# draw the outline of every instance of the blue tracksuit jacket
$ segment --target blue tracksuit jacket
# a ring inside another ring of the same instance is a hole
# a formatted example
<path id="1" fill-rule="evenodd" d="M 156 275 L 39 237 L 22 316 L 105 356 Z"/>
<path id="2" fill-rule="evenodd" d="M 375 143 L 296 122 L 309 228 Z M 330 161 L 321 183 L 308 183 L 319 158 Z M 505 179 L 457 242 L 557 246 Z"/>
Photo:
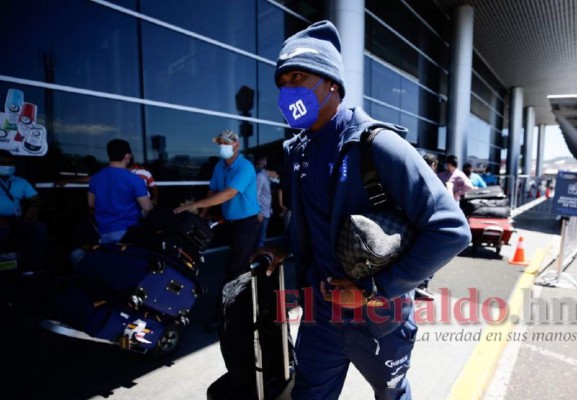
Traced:
<path id="1" fill-rule="evenodd" d="M 390 299 L 410 296 L 410 292 L 458 254 L 471 242 L 470 230 L 466 219 L 458 205 L 416 149 L 401 136 L 407 129 L 371 119 L 361 108 L 353 108 L 352 117 L 341 133 L 338 149 L 347 165 L 335 165 L 332 174 L 338 174 L 344 166 L 347 173 L 338 177 L 329 195 L 332 200 L 330 238 L 334 250 L 342 222 L 348 215 L 368 212 L 370 208 L 360 171 L 361 134 L 371 128 L 380 127 L 387 128 L 377 135 L 371 147 L 375 166 L 382 186 L 393 202 L 402 208 L 416 229 L 416 237 L 411 248 L 393 265 L 379 272 L 374 278 L 380 296 Z M 296 261 L 315 292 L 315 318 L 325 319 L 330 317 L 330 305 L 323 301 L 318 290 L 320 281 L 329 276 L 336 278 L 345 277 L 344 271 L 318 271 L 311 254 L 311 244 L 315 244 L 315 238 L 311 236 L 304 210 L 308 200 L 302 196 L 299 183 L 299 166 L 304 156 L 303 152 L 309 139 L 304 131 L 283 143 L 286 167 L 290 175 L 292 209 L 291 236 Z M 379 313 L 380 316 L 390 316 L 388 321 L 372 328 L 375 335 L 381 336 L 394 330 L 403 321 L 393 318 L 396 310 L 392 307 Z M 412 302 L 402 302 L 402 312 L 396 311 L 405 320 L 412 314 Z"/>

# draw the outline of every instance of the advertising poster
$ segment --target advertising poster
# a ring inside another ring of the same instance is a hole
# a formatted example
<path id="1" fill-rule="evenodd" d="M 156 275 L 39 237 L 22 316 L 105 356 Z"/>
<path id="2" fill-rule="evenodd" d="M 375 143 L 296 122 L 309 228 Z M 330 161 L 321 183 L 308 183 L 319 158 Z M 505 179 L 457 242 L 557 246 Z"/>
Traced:
<path id="1" fill-rule="evenodd" d="M 38 110 L 36 105 L 27 101 L 26 103 L 23 91 L 16 89 L 8 89 L 5 102 L 4 112 L 0 112 L 0 149 L 6 150 L 10 151 L 13 155 L 22 156 L 44 156 L 48 150 L 46 130 L 44 126 L 37 123 L 36 119 Z"/>

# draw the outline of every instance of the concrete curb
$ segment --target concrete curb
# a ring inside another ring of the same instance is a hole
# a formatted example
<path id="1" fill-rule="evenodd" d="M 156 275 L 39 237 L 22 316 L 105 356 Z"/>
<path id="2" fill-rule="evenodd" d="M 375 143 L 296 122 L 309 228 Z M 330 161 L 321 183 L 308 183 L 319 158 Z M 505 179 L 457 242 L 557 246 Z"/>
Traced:
<path id="1" fill-rule="evenodd" d="M 536 277 L 540 271 L 548 251 L 543 249 L 537 249 L 529 265 L 519 278 L 508 300 L 508 319 L 500 323 L 489 325 L 483 330 L 480 341 L 475 348 L 452 387 L 447 400 L 482 400 L 491 382 L 498 363 L 507 344 L 508 333 L 515 331 L 515 324 L 519 321 L 518 316 L 522 313 L 523 295 L 523 289 L 531 289 L 534 285 Z"/>

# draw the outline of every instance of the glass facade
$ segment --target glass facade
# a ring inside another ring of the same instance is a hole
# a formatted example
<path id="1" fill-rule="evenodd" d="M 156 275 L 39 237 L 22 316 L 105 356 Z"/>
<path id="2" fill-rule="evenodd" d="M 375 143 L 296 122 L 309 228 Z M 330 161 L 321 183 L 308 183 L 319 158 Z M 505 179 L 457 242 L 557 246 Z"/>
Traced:
<path id="1" fill-rule="evenodd" d="M 253 151 L 258 145 L 283 140 L 287 130 L 276 103 L 278 91 L 272 79 L 276 57 L 285 38 L 310 24 L 309 18 L 320 19 L 324 9 L 314 6 L 315 2 L 289 2 L 282 7 L 265 0 L 244 1 L 236 6 L 225 0 L 206 2 L 179 1 L 123 0 L 101 2 L 70 0 L 34 0 L 25 5 L 17 0 L 6 0 L 0 18 L 0 29 L 6 43 L 0 50 L 0 58 L 7 61 L 0 68 L 0 97 L 5 96 L 10 88 L 24 92 L 25 101 L 34 103 L 38 110 L 37 122 L 47 126 L 48 152 L 45 158 L 27 159 L 29 178 L 35 182 L 57 180 L 59 172 L 76 172 L 81 158 L 90 154 L 103 164 L 107 161 L 105 146 L 111 138 L 122 137 L 131 143 L 137 161 L 153 166 L 155 174 L 173 180 L 196 180 L 203 160 L 217 152 L 210 139 L 223 128 L 248 133 L 243 139 L 244 149 Z M 249 121 L 236 119 L 240 115 Z"/>
<path id="2" fill-rule="evenodd" d="M 471 102 L 471 113 L 468 126 L 467 137 L 467 146 L 468 160 L 476 170 L 483 171 L 488 168 L 493 173 L 499 175 L 504 147 L 502 138 L 503 134 L 505 108 L 507 93 L 504 87 L 478 55 L 474 52 L 473 59 L 473 68 Z"/>
<path id="3" fill-rule="evenodd" d="M 444 24 L 435 18 L 444 18 L 439 12 L 431 21 L 427 23 L 427 15 L 421 16 L 417 10 L 405 2 L 399 1 L 384 2 L 367 0 L 365 46 L 367 53 L 365 57 L 365 107 L 374 117 L 402 125 L 409 129 L 408 140 L 416 146 L 431 151 L 436 152 L 440 150 L 437 139 L 439 128 L 445 124 L 445 104 L 447 94 L 448 60 L 449 48 L 446 29 L 449 21 L 445 16 Z"/>
<path id="4" fill-rule="evenodd" d="M 329 2 L 314 0 L 214 0 L 210 1 L 158 0 L 3 0 L 0 16 L 0 31 L 3 41 L 0 51 L 0 98 L 3 102 L 10 89 L 20 89 L 26 101 L 37 106 L 36 122 L 46 127 L 48 150 L 44 157 L 19 157 L 19 173 L 33 182 L 52 182 L 62 177 L 60 173 L 91 172 L 86 160 L 93 156 L 101 166 L 107 162 L 106 143 L 113 138 L 123 138 L 131 143 L 136 161 L 150 167 L 157 181 L 173 188 L 172 195 L 161 195 L 161 203 L 172 206 L 199 193 L 199 186 L 178 186 L 179 181 L 206 181 L 210 176 L 208 165 L 218 151 L 210 139 L 223 128 L 241 132 L 244 151 L 249 155 L 266 148 L 270 165 L 281 162 L 281 141 L 292 134 L 277 107 L 278 89 L 272 79 L 277 56 L 285 38 L 330 14 Z M 418 148 L 443 155 L 445 147 L 450 44 L 449 33 L 451 22 L 432 0 L 365 0 L 364 107 L 374 118 L 406 126 L 409 130 L 408 140 Z M 481 59 L 475 55 L 468 151 L 471 158 L 495 167 L 500 163 L 505 94 L 501 85 Z"/>
<path id="5" fill-rule="evenodd" d="M 81 157 L 91 155 L 106 163 L 105 145 L 111 138 L 121 137 L 131 141 L 137 161 L 153 166 L 157 175 L 171 181 L 200 179 L 201 163 L 216 152 L 209 138 L 225 127 L 245 134 L 243 141 L 246 152 L 282 140 L 289 132 L 276 106 L 278 91 L 272 79 L 277 54 L 285 38 L 327 15 L 326 2 L 247 0 L 232 5 L 228 0 L 205 2 L 170 0 L 160 2 L 152 0 L 79 1 L 75 0 L 33 0 L 25 5 L 18 0 L 5 0 L 0 18 L 0 28 L 4 41 L 0 54 L 4 62 L 0 68 L 0 98 L 11 89 L 21 89 L 27 101 L 37 104 L 39 122 L 47 127 L 48 155 L 27 161 L 37 167 L 28 168 L 34 181 L 55 180 L 61 171 L 74 172 Z M 415 146 L 435 152 L 442 152 L 447 96 L 450 21 L 433 2 L 366 0 L 366 13 L 364 90 L 366 110 L 376 118 L 409 127 L 409 139 Z M 468 149 L 470 155 L 498 165 L 504 107 L 504 90 L 487 66 L 475 54 Z"/>
<path id="6" fill-rule="evenodd" d="M 451 20 L 433 2 L 413 0 L 390 1 L 366 0 L 365 52 L 365 107 L 374 117 L 406 126 L 409 130 L 408 140 L 418 148 L 442 155 L 445 149 L 446 133 L 446 117 L 448 86 Z M 468 160 L 480 168 L 489 166 L 493 171 L 498 173 L 502 150 L 501 143 L 506 90 L 479 56 L 475 53 L 473 59 L 471 114 L 467 135 Z"/>

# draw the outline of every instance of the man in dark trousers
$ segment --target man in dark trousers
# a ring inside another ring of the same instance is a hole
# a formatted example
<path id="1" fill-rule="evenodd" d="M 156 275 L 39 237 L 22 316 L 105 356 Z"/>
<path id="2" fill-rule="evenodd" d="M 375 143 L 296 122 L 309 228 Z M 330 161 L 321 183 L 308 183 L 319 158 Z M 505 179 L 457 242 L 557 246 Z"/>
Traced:
<path id="1" fill-rule="evenodd" d="M 338 399 L 350 364 L 354 364 L 375 391 L 375 397 L 380 400 L 411 399 L 410 388 L 406 378 L 417 330 L 413 317 L 414 309 L 412 298 L 415 288 L 464 249 L 470 243 L 470 229 L 458 205 L 420 155 L 402 136 L 407 129 L 371 119 L 361 108 L 348 109 L 340 104 L 346 92 L 339 34 L 332 23 L 324 21 L 313 24 L 285 41 L 277 61 L 275 83 L 280 87 L 279 106 L 289 125 L 302 130 L 298 135 L 282 144 L 290 173 L 292 214 L 291 229 L 295 261 L 305 277 L 311 299 L 301 299 L 305 306 L 304 315 L 312 315 L 312 320 L 300 324 L 296 346 L 296 369 L 292 399 Z M 392 202 L 401 207 L 416 230 L 414 243 L 396 262 L 371 277 L 356 281 L 349 279 L 335 255 L 338 233 L 343 220 L 349 215 L 367 212 L 371 208 L 360 171 L 361 155 L 360 135 L 375 127 L 383 127 L 372 143 L 371 150 L 379 181 Z M 270 270 L 283 260 L 287 252 L 266 246 L 256 253 L 267 253 L 274 258 Z"/>
<path id="2" fill-rule="evenodd" d="M 256 243 L 259 224 L 257 217 L 260 211 L 259 204 L 257 199 L 256 174 L 254 167 L 239 151 L 240 147 L 238 135 L 229 130 L 224 130 L 212 140 L 219 146 L 219 152 L 221 159 L 216 165 L 211 178 L 208 195 L 204 198 L 175 208 L 174 213 L 186 211 L 196 213 L 201 209 L 205 210 L 213 206 L 222 205 L 222 213 L 230 232 L 230 255 L 226 270 L 225 283 L 231 281 L 249 269 L 249 259 Z"/>

